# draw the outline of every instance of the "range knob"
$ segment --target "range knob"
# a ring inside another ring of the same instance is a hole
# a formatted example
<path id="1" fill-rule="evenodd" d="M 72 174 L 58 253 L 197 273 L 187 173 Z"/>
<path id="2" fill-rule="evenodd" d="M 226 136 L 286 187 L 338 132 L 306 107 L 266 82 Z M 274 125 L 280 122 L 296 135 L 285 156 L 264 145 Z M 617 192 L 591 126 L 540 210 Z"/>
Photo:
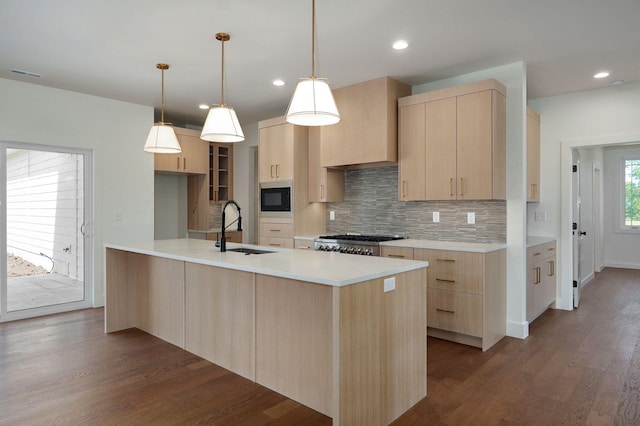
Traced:
<path id="1" fill-rule="evenodd" d="M 334 245 L 331 249 L 332 251 L 337 252 L 340 250 L 340 246 L 336 245 L 335 247 Z"/>
<path id="2" fill-rule="evenodd" d="M 349 248 L 347 247 L 340 247 L 340 250 L 339 248 L 340 253 L 348 253 Z"/>

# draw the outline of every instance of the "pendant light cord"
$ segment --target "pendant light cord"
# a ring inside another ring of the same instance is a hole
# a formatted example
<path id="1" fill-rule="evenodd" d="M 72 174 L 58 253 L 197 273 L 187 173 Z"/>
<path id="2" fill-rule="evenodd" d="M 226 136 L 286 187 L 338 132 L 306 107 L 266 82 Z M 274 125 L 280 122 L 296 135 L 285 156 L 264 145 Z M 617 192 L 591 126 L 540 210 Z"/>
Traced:
<path id="1" fill-rule="evenodd" d="M 221 73 L 221 106 L 224 106 L 224 83 L 225 79 L 224 66 L 224 57 L 225 59 L 224 51 L 224 47 L 225 41 L 223 37 L 221 41 L 222 43 L 222 52 Z"/>
<path id="2" fill-rule="evenodd" d="M 161 76 L 162 74 L 161 81 L 161 90 L 162 94 L 161 99 L 161 118 L 160 122 L 164 125 L 164 112 L 165 102 L 164 83 L 164 69 L 161 69 Z"/>
<path id="3" fill-rule="evenodd" d="M 312 0 L 312 69 L 311 78 L 315 80 L 315 0 Z"/>

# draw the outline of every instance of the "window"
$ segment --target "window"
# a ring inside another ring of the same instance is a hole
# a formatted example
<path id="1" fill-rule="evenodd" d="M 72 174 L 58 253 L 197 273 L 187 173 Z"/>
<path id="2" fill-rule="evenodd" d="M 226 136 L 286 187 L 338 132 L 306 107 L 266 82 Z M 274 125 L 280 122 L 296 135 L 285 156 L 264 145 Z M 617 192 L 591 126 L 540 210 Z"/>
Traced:
<path id="1" fill-rule="evenodd" d="M 623 158 L 624 187 L 623 208 L 624 208 L 623 225 L 624 229 L 640 230 L 640 157 L 634 158 Z"/>

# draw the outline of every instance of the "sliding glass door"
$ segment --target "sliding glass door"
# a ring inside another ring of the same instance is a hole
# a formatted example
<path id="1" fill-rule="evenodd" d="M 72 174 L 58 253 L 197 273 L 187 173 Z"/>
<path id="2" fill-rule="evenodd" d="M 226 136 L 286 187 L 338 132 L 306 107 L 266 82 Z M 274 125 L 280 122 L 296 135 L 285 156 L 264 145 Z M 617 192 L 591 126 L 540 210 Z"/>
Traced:
<path id="1" fill-rule="evenodd" d="M 92 274 L 92 247 L 89 226 L 92 209 L 91 178 L 92 160 L 90 151 L 0 142 L 0 162 L 3 166 L 0 178 L 1 227 L 0 254 L 0 322 L 82 308 L 91 306 Z"/>

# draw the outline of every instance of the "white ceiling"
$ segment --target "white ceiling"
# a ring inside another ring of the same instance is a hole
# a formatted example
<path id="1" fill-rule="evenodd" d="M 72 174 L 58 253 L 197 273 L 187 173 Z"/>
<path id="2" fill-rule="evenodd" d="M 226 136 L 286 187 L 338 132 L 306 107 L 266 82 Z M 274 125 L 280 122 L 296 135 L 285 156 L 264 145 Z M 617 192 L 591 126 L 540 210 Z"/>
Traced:
<path id="1" fill-rule="evenodd" d="M 154 64 L 165 61 L 172 67 L 165 73 L 166 121 L 201 125 L 207 113 L 197 108 L 199 103 L 220 103 L 221 42 L 214 40 L 217 32 L 230 32 L 231 40 L 225 44 L 226 102 L 235 108 L 243 124 L 284 114 L 298 78 L 311 75 L 311 0 L 0 0 L 0 77 L 69 90 L 160 108 L 160 73 Z M 640 0 L 317 0 L 317 76 L 328 78 L 333 89 L 386 75 L 413 85 L 522 60 L 528 64 L 528 95 L 530 99 L 608 86 L 613 80 L 640 81 Z M 401 37 L 411 44 L 405 51 L 393 51 L 390 44 Z M 10 68 L 42 74 L 40 78 L 12 74 Z M 592 79 L 595 72 L 609 69 L 611 77 L 601 80 Z M 277 78 L 287 81 L 284 87 L 275 87 L 270 83 Z"/>

